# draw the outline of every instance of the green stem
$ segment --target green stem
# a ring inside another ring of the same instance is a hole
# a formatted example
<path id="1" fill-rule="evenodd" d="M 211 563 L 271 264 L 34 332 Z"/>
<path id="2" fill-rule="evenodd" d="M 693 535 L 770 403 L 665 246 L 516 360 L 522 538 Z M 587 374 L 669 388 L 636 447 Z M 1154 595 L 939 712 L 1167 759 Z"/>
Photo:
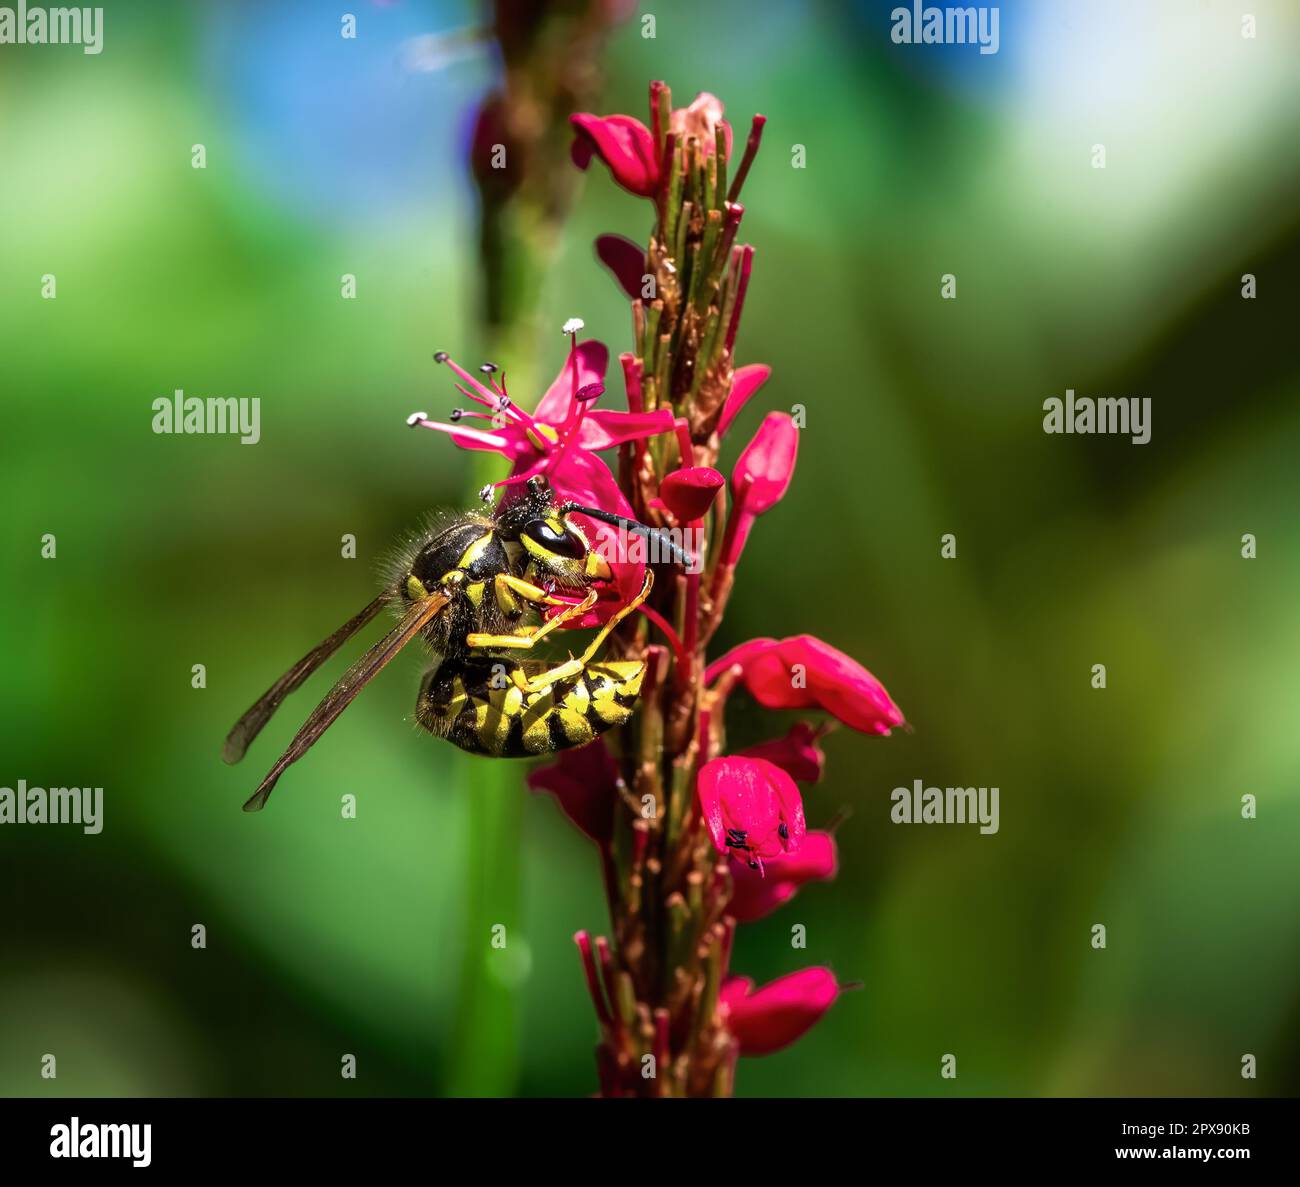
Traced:
<path id="1" fill-rule="evenodd" d="M 468 839 L 465 857 L 467 875 L 459 1011 L 446 1088 L 452 1096 L 502 1096 L 514 1091 L 519 1072 L 519 975 L 524 969 L 521 948 L 525 942 L 520 915 L 519 849 L 522 835 L 522 794 L 519 772 L 513 765 L 465 755 L 459 764 L 462 776 L 459 782 L 468 798 Z"/>
<path id="2" fill-rule="evenodd" d="M 467 756 L 459 766 L 468 822 L 464 932 L 457 1024 L 446 1090 L 454 1096 L 506 1096 L 514 1093 L 519 1076 L 520 990 L 525 965 L 521 950 L 526 942 L 518 872 L 523 848 L 523 771 L 514 763 Z M 504 306 L 493 299 L 494 267 L 500 282 L 532 293 L 550 252 L 550 236 L 518 233 L 517 212 L 501 212 L 513 226 L 493 233 L 499 256 L 490 262 L 486 303 L 489 313 L 483 335 L 486 357 L 506 369 L 511 392 L 530 400 L 537 389 L 537 313 L 535 301 L 512 301 Z M 469 503 L 476 506 L 480 487 L 504 476 L 503 463 L 493 454 L 476 454 Z"/>

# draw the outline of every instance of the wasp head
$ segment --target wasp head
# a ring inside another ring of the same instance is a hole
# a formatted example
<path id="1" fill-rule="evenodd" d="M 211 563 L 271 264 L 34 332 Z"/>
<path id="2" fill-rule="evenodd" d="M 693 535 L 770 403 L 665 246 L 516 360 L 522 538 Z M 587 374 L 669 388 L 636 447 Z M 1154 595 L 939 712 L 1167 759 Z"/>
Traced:
<path id="1" fill-rule="evenodd" d="M 496 523 L 504 538 L 516 542 L 522 547 L 533 571 L 540 580 L 552 580 L 557 587 L 568 589 L 582 589 L 595 581 L 609 581 L 613 576 L 607 560 L 592 547 L 586 535 L 566 507 L 557 502 L 553 491 L 543 476 L 534 476 L 517 497 L 501 505 L 497 510 Z"/>

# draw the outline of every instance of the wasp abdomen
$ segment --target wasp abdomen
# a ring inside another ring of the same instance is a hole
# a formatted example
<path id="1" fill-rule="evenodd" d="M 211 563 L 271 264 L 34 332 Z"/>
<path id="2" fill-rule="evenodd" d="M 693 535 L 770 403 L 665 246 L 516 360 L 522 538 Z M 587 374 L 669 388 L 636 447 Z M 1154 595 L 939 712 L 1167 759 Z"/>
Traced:
<path id="1" fill-rule="evenodd" d="M 631 717 L 646 669 L 643 661 L 625 660 L 590 663 L 578 676 L 527 693 L 514 681 L 516 672 L 532 682 L 555 665 L 544 661 L 515 662 L 488 658 L 447 662 L 424 678 L 415 712 L 420 725 L 466 751 L 496 757 L 526 757 L 580 746 Z"/>

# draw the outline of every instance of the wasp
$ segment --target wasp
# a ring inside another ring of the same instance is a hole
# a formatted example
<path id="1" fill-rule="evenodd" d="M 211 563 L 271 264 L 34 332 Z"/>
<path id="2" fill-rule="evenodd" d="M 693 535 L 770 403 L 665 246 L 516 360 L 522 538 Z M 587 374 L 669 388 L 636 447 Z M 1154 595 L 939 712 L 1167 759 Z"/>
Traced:
<path id="1" fill-rule="evenodd" d="M 591 610 L 613 571 L 571 516 L 581 514 L 645 537 L 657 537 L 663 556 L 687 564 L 687 555 L 656 529 L 602 510 L 559 501 L 543 476 L 535 476 L 518 496 L 500 501 L 492 515 L 459 515 L 425 531 L 405 553 L 383 593 L 285 672 L 236 723 L 226 739 L 222 757 L 230 763 L 238 762 L 283 701 L 353 636 L 390 605 L 402 608 L 399 624 L 354 663 L 317 706 L 244 806 L 247 812 L 261 809 L 283 772 L 306 753 L 366 685 L 418 635 L 436 659 L 421 685 L 415 713 L 420 726 L 466 751 L 494 757 L 524 757 L 580 746 L 631 717 L 645 673 L 645 661 L 596 659 L 609 636 L 650 594 L 654 575 L 648 566 L 640 592 L 618 607 L 579 656 L 560 661 L 516 657 Z M 529 614 L 550 616 L 537 624 L 523 622 Z"/>

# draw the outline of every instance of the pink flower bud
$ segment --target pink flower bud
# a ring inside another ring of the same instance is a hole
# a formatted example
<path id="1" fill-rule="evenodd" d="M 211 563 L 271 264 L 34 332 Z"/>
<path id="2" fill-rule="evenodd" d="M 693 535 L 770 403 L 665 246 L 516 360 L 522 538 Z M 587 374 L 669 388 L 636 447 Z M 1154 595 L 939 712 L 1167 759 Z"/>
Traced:
<path id="1" fill-rule="evenodd" d="M 726 1025 L 737 1040 L 742 1055 L 760 1055 L 777 1051 L 798 1039 L 822 1017 L 838 997 L 840 988 L 830 968 L 813 967 L 784 976 L 757 990 L 753 989 L 754 982 L 749 978 L 733 977 L 724 982 L 720 992 L 720 1002 L 725 1008 L 727 1016 Z"/>
<path id="2" fill-rule="evenodd" d="M 739 496 L 743 487 L 749 484 L 744 506 L 751 515 L 763 514 L 782 499 L 787 490 L 793 474 L 798 448 L 799 432 L 790 416 L 781 412 L 771 412 L 764 419 L 758 430 L 737 461 L 731 480 L 732 493 Z"/>
<path id="3" fill-rule="evenodd" d="M 731 484 L 734 500 L 722 547 L 722 565 L 734 566 L 739 560 L 754 520 L 781 500 L 787 490 L 793 474 L 798 447 L 799 432 L 789 414 L 771 411 L 766 417 L 738 460 L 732 474 Z"/>
<path id="4" fill-rule="evenodd" d="M 707 467 L 691 467 L 669 472 L 660 483 L 659 494 L 677 521 L 683 524 L 700 519 L 707 513 L 725 479 L 717 470 Z"/>
<path id="5" fill-rule="evenodd" d="M 756 870 L 762 870 L 762 860 L 798 850 L 805 833 L 803 806 L 795 783 L 785 771 L 766 760 L 726 755 L 706 763 L 697 776 L 697 793 L 701 811 L 715 845 L 720 852 L 734 856 Z"/>
<path id="6" fill-rule="evenodd" d="M 819 708 L 829 712 L 845 724 L 860 732 L 886 735 L 905 720 L 880 681 L 850 657 L 810 635 L 800 635 L 781 640 L 759 638 L 740 645 L 711 664 L 704 675 L 707 684 L 733 666 L 740 666 L 743 684 L 758 703 L 769 709 Z"/>
<path id="7" fill-rule="evenodd" d="M 724 134 L 726 154 L 730 158 L 732 143 L 732 130 L 723 118 L 724 106 L 721 100 L 707 92 L 700 92 L 688 107 L 674 110 L 670 117 L 670 129 L 683 144 L 688 137 L 697 137 L 705 157 L 716 150 L 716 130 L 720 125 Z"/>

